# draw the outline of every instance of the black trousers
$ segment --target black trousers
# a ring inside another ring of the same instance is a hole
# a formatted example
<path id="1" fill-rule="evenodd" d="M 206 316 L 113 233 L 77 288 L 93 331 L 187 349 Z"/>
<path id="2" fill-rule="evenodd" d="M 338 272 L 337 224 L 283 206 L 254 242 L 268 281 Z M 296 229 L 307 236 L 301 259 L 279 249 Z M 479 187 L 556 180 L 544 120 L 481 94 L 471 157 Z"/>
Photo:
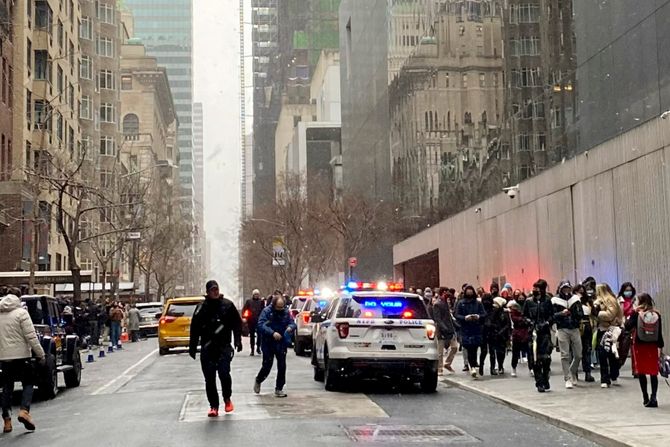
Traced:
<path id="1" fill-rule="evenodd" d="M 100 333 L 100 329 L 98 321 L 89 321 L 90 345 L 93 346 L 98 346 L 99 344 Z"/>
<path id="2" fill-rule="evenodd" d="M 591 368 L 592 344 L 592 340 L 593 334 L 592 329 L 590 325 L 585 325 L 583 333 L 581 337 L 582 345 L 582 368 L 585 373 L 590 373 L 592 369 Z"/>
<path id="3" fill-rule="evenodd" d="M 224 402 L 230 400 L 232 393 L 231 363 L 234 353 L 231 346 L 224 347 L 222 353 L 213 352 L 207 349 L 202 349 L 200 358 L 202 370 L 205 380 L 206 393 L 211 408 L 219 409 L 219 399 L 216 381 L 217 373 L 221 384 L 221 389 L 224 400 Z"/>
<path id="4" fill-rule="evenodd" d="M 601 382 L 610 385 L 612 380 L 617 380 L 620 372 L 620 362 L 612 352 L 607 352 L 600 344 L 602 339 L 606 332 L 606 331 L 597 330 L 597 352 L 600 366 Z"/>
<path id="5" fill-rule="evenodd" d="M 14 383 L 17 379 L 22 382 L 22 396 L 20 408 L 29 412 L 32 400 L 34 387 L 34 374 L 30 359 L 19 359 L 1 362 L 2 373 L 0 376 L 0 382 L 3 386 L 2 397 L 2 414 L 3 418 L 9 418 L 11 413 L 12 397 L 14 389 Z"/>
<path id="6" fill-rule="evenodd" d="M 514 341 L 512 344 L 512 356 L 511 365 L 513 369 L 517 368 L 519 360 L 524 352 L 528 357 L 528 350 L 529 346 L 528 342 L 520 342 Z"/>
<path id="7" fill-rule="evenodd" d="M 249 332 L 250 346 L 251 352 L 254 352 L 254 350 L 260 351 L 261 347 L 261 338 L 262 337 L 257 334 L 257 326 L 255 325 L 251 326 L 250 324 L 249 328 Z"/>
<path id="8" fill-rule="evenodd" d="M 467 354 L 468 362 L 468 366 L 471 368 L 477 368 L 478 366 L 478 358 L 477 353 L 479 346 L 479 345 L 474 344 L 472 345 L 463 345 L 463 348 L 466 350 Z"/>
<path id="9" fill-rule="evenodd" d="M 278 342 L 268 342 L 263 344 L 262 351 L 263 357 L 262 366 L 256 378 L 256 383 L 261 383 L 266 380 L 272 369 L 275 357 L 277 360 L 277 367 L 276 390 L 283 390 L 286 380 L 286 361 L 287 349 L 284 345 L 282 340 Z"/>

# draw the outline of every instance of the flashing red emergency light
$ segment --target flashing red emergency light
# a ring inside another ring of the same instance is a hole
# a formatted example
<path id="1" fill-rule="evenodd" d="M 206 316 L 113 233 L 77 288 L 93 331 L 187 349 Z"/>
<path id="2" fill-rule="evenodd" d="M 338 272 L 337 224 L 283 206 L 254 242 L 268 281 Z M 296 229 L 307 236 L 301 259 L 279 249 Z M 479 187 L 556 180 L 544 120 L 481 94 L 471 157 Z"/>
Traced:
<path id="1" fill-rule="evenodd" d="M 251 310 L 247 309 L 243 312 L 243 318 L 248 318 L 250 315 L 250 311 Z"/>
<path id="2" fill-rule="evenodd" d="M 297 295 L 301 297 L 314 296 L 314 292 L 311 290 L 299 290 Z"/>
<path id="3" fill-rule="evenodd" d="M 402 318 L 405 319 L 410 319 L 414 316 L 413 312 L 408 310 L 409 311 L 404 311 L 402 314 Z"/>
<path id="4" fill-rule="evenodd" d="M 360 282 L 350 281 L 344 289 L 351 291 L 382 291 L 399 292 L 404 290 L 403 284 L 398 282 L 392 282 L 388 283 L 382 281 L 377 283 L 373 282 Z"/>

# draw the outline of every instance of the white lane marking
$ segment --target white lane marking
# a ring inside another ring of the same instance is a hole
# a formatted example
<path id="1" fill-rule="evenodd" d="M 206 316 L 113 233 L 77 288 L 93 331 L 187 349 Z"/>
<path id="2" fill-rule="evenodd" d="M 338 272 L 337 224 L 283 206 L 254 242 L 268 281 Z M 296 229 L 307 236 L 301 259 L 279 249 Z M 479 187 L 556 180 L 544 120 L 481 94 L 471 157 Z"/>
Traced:
<path id="1" fill-rule="evenodd" d="M 150 353 L 124 371 L 121 375 L 112 380 L 94 392 L 90 395 L 99 395 L 104 393 L 105 391 L 116 383 L 123 379 L 127 379 L 126 383 L 130 380 L 135 377 L 136 373 L 134 374 L 130 374 L 132 370 L 133 370 L 141 365 L 147 360 L 153 356 L 158 352 L 157 348 Z"/>

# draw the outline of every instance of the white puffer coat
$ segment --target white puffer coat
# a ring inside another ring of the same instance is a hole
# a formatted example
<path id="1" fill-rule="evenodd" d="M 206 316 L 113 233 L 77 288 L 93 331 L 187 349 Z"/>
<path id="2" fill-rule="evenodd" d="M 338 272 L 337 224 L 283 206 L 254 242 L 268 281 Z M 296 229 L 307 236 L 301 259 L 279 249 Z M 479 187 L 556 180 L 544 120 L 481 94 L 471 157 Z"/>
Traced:
<path id="1" fill-rule="evenodd" d="M 31 349 L 38 358 L 43 358 L 45 354 L 40 344 L 28 311 L 23 308 L 20 299 L 14 295 L 8 295 L 0 300 L 0 361 L 4 361 L 28 358 L 32 357 Z"/>

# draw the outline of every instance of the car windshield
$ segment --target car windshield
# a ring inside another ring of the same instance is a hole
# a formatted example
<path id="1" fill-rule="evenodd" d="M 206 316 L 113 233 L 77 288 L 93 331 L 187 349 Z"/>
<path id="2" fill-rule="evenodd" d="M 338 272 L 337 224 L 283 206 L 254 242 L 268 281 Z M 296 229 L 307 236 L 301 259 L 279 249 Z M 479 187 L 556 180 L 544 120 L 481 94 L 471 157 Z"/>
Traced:
<path id="1" fill-rule="evenodd" d="M 307 298 L 294 298 L 291 305 L 291 310 L 302 310 L 307 300 Z"/>
<path id="2" fill-rule="evenodd" d="M 396 319 L 430 319 L 425 304 L 418 298 L 398 296 L 376 296 L 372 297 L 360 296 L 354 296 L 352 297 L 344 298 L 340 304 L 337 314 L 337 318 L 373 318 Z"/>
<path id="3" fill-rule="evenodd" d="M 166 314 L 167 316 L 178 317 L 192 317 L 196 307 L 197 307 L 197 303 L 172 303 L 169 307 Z"/>
<path id="4" fill-rule="evenodd" d="M 155 316 L 155 314 L 160 313 L 162 310 L 162 306 L 153 306 L 149 307 L 146 307 L 138 308 L 139 311 L 142 316 Z"/>
<path id="5" fill-rule="evenodd" d="M 44 325 L 48 324 L 45 320 L 45 313 L 43 310 L 41 301 L 38 299 L 31 299 L 29 300 L 25 300 L 23 301 L 28 311 L 33 324 L 40 325 Z"/>

